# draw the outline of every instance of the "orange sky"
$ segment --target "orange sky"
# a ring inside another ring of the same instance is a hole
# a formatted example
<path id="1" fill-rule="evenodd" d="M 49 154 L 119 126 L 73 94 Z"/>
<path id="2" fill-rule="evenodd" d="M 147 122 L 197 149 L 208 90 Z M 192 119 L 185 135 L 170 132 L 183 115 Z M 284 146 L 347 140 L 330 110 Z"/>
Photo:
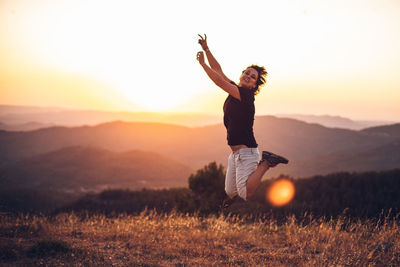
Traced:
<path id="1" fill-rule="evenodd" d="M 400 121 L 400 81 L 398 77 L 400 70 L 400 2 L 395 0 L 353 1 L 202 1 L 201 5 L 195 5 L 190 1 L 44 1 L 3 0 L 0 4 L 0 104 L 55 106 L 84 109 L 221 113 L 222 104 L 226 95 L 208 79 L 194 58 L 198 50 L 197 33 L 208 33 L 210 48 L 228 76 L 236 81 L 245 66 L 255 63 L 266 66 L 270 74 L 268 84 L 256 98 L 257 115 L 284 113 L 321 114 L 339 115 L 356 119 L 375 119 Z"/>

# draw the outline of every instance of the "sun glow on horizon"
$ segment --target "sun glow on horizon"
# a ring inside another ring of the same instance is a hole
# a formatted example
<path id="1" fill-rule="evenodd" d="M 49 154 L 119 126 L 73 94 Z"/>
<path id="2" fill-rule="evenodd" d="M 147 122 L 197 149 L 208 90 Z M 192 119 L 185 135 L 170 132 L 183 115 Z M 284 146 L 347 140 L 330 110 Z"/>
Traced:
<path id="1" fill-rule="evenodd" d="M 45 1 L 3 0 L 0 6 L 0 81 L 2 85 L 0 97 L 6 103 L 33 105 L 56 105 L 82 108 L 127 109 L 149 111 L 182 112 L 221 112 L 224 93 L 211 82 L 196 61 L 195 56 L 200 47 L 197 43 L 197 33 L 207 33 L 210 48 L 230 79 L 237 81 L 242 69 L 253 63 L 264 65 L 269 72 L 268 85 L 257 97 L 257 114 L 293 113 L 329 114 L 370 119 L 399 120 L 400 110 L 396 100 L 400 97 L 398 74 L 400 70 L 400 37 L 398 33 L 400 4 L 395 1 L 366 2 L 359 0 L 322 3 L 316 0 L 288 1 L 266 1 L 252 0 L 246 5 L 258 7 L 251 12 L 243 12 L 243 3 L 239 1 L 216 1 L 206 0 L 198 6 L 189 1 L 178 0 L 141 2 L 133 1 L 93 1 L 65 0 Z M 199 20 L 197 14 L 207 14 L 207 20 Z M 265 25 L 265 32 L 260 32 L 259 28 L 251 25 Z M 257 42 L 249 42 L 249 36 L 257 36 Z M 43 73 L 38 75 L 30 69 L 41 69 Z M 56 78 L 55 72 L 66 74 Z M 46 81 L 46 76 L 51 76 L 52 82 Z"/>
<path id="2" fill-rule="evenodd" d="M 18 56 L 19 64 L 26 64 L 27 58 L 39 65 L 48 66 L 52 69 L 81 76 L 96 77 L 99 83 L 105 83 L 116 92 L 112 93 L 109 89 L 108 94 L 118 94 L 126 98 L 126 102 L 131 102 L 136 110 L 141 109 L 145 111 L 170 111 L 175 107 L 181 105 L 197 93 L 189 85 L 183 92 L 176 82 L 189 84 L 195 75 L 196 71 L 190 71 L 188 77 L 183 77 L 182 72 L 188 70 L 187 65 L 179 70 L 180 74 L 176 74 L 173 69 L 177 68 L 177 64 L 185 65 L 185 63 L 174 63 L 175 55 L 167 54 L 179 47 L 181 51 L 190 51 L 189 66 L 194 69 L 198 67 L 190 49 L 181 46 L 188 44 L 169 42 L 164 42 L 160 50 L 159 43 L 164 38 L 168 38 L 166 31 L 167 27 L 175 23 L 169 20 L 168 25 L 158 25 L 150 18 L 144 18 L 141 9 L 152 10 L 153 16 L 166 16 L 162 10 L 153 10 L 151 6 L 142 6 L 136 2 L 117 2 L 95 1 L 79 2 L 69 1 L 55 1 L 50 3 L 46 2 L 40 2 L 36 5 L 32 4 L 27 7 L 22 2 L 16 2 L 11 12 L 7 14 L 8 19 L 15 24 L 17 31 L 25 32 L 21 35 L 12 35 L 8 41 L 10 50 L 14 43 L 31 43 L 29 55 L 25 49 Z M 15 62 L 17 54 L 8 56 L 9 60 Z M 25 33 L 26 26 L 30 23 L 30 31 Z M 175 38 L 177 33 L 173 33 L 168 37 Z M 165 2 L 159 4 L 168 6 Z M 152 32 L 158 32 L 156 37 Z M 74 5 L 79 5 L 79 10 Z M 164 33 L 159 31 L 165 29 Z"/>
<path id="3" fill-rule="evenodd" d="M 179 105 L 185 103 L 188 97 L 183 95 L 177 96 L 178 95 L 171 96 L 172 92 L 168 88 L 164 88 L 164 91 L 156 91 L 149 88 L 140 87 L 138 90 L 134 84 L 126 83 L 120 86 L 116 86 L 116 89 L 121 92 L 123 96 L 127 98 L 130 102 L 134 103 L 141 107 L 146 111 L 152 111 L 156 112 L 165 111 L 170 111 Z"/>

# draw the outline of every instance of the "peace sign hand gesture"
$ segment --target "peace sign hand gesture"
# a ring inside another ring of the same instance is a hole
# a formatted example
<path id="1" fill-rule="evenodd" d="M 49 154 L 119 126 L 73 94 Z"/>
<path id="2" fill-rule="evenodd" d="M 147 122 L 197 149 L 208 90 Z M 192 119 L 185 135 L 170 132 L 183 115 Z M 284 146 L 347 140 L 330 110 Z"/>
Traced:
<path id="1" fill-rule="evenodd" d="M 198 42 L 201 46 L 204 51 L 207 51 L 208 49 L 207 41 L 207 37 L 205 33 L 204 35 L 204 39 L 200 34 L 197 35 L 201 38 L 198 41 Z"/>

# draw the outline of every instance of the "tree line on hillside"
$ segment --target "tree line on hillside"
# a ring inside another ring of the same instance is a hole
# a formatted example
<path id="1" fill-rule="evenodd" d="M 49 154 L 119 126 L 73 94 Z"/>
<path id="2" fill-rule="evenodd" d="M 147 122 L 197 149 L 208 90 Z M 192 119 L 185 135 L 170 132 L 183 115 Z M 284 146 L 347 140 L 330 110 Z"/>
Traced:
<path id="1" fill-rule="evenodd" d="M 136 214 L 141 212 L 145 209 L 154 209 L 159 212 L 169 212 L 174 210 L 179 212 L 202 215 L 218 214 L 222 212 L 234 214 L 261 216 L 272 216 L 276 218 L 284 218 L 291 214 L 301 218 L 305 213 L 317 217 L 335 217 L 345 215 L 354 218 L 375 218 L 390 212 L 395 217 L 400 207 L 400 195 L 397 191 L 400 187 L 400 170 L 385 171 L 379 172 L 351 173 L 345 172 L 294 180 L 290 178 L 294 184 L 296 192 L 294 198 L 288 205 L 281 207 L 275 207 L 266 201 L 266 192 L 273 182 L 286 177 L 282 176 L 262 182 L 255 195 L 250 201 L 238 201 L 226 210 L 221 209 L 222 202 L 225 197 L 224 186 L 224 179 L 225 175 L 223 166 L 212 162 L 189 177 L 189 189 L 153 190 L 132 191 L 126 190 L 115 190 L 105 191 L 96 195 L 89 195 L 62 209 L 59 211 L 67 211 L 114 214 L 122 212 Z"/>
<path id="2" fill-rule="evenodd" d="M 400 195 L 397 191 L 400 187 L 400 169 L 378 172 L 350 173 L 344 172 L 321 176 L 316 176 L 296 180 L 289 177 L 285 177 L 293 182 L 296 191 L 293 199 L 288 205 L 281 207 L 275 207 L 266 201 L 266 191 L 274 181 L 284 178 L 284 176 L 263 181 L 252 199 L 248 201 L 238 201 L 227 209 L 221 209 L 222 202 L 225 197 L 224 186 L 224 180 L 225 174 L 223 166 L 213 162 L 189 176 L 189 188 L 182 188 L 158 190 L 144 189 L 140 191 L 132 191 L 123 189 L 113 190 L 107 190 L 97 194 L 88 194 L 71 203 L 55 209 L 52 213 L 73 212 L 80 214 L 93 214 L 100 213 L 108 215 L 115 215 L 123 213 L 132 214 L 138 214 L 146 210 L 154 210 L 167 213 L 173 211 L 204 216 L 223 213 L 237 214 L 244 216 L 259 216 L 279 218 L 285 218 L 289 215 L 294 215 L 303 218 L 306 213 L 315 217 L 337 217 L 343 215 L 353 218 L 376 218 L 384 214 L 390 213 L 390 216 L 396 216 L 400 206 Z M 24 211 L 21 200 L 15 208 L 6 204 L 4 196 L 0 191 L 0 206 L 3 210 L 6 206 L 10 212 Z M 37 193 L 30 199 L 25 199 L 29 205 L 43 200 Z M 8 201 L 12 197 L 8 194 Z"/>

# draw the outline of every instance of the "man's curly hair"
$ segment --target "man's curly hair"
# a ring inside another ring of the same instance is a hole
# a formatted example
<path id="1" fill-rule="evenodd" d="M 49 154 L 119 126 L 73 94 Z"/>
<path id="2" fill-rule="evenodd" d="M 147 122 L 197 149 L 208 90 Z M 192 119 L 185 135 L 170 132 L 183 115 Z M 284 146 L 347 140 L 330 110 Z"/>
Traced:
<path id="1" fill-rule="evenodd" d="M 257 95 L 262 87 L 267 83 L 266 78 L 268 75 L 268 73 L 264 66 L 260 66 L 256 65 L 252 64 L 254 65 L 248 66 L 244 71 L 243 69 L 242 73 L 249 68 L 251 68 L 255 69 L 258 73 L 258 78 L 256 82 L 256 86 L 254 89 L 254 95 Z"/>

